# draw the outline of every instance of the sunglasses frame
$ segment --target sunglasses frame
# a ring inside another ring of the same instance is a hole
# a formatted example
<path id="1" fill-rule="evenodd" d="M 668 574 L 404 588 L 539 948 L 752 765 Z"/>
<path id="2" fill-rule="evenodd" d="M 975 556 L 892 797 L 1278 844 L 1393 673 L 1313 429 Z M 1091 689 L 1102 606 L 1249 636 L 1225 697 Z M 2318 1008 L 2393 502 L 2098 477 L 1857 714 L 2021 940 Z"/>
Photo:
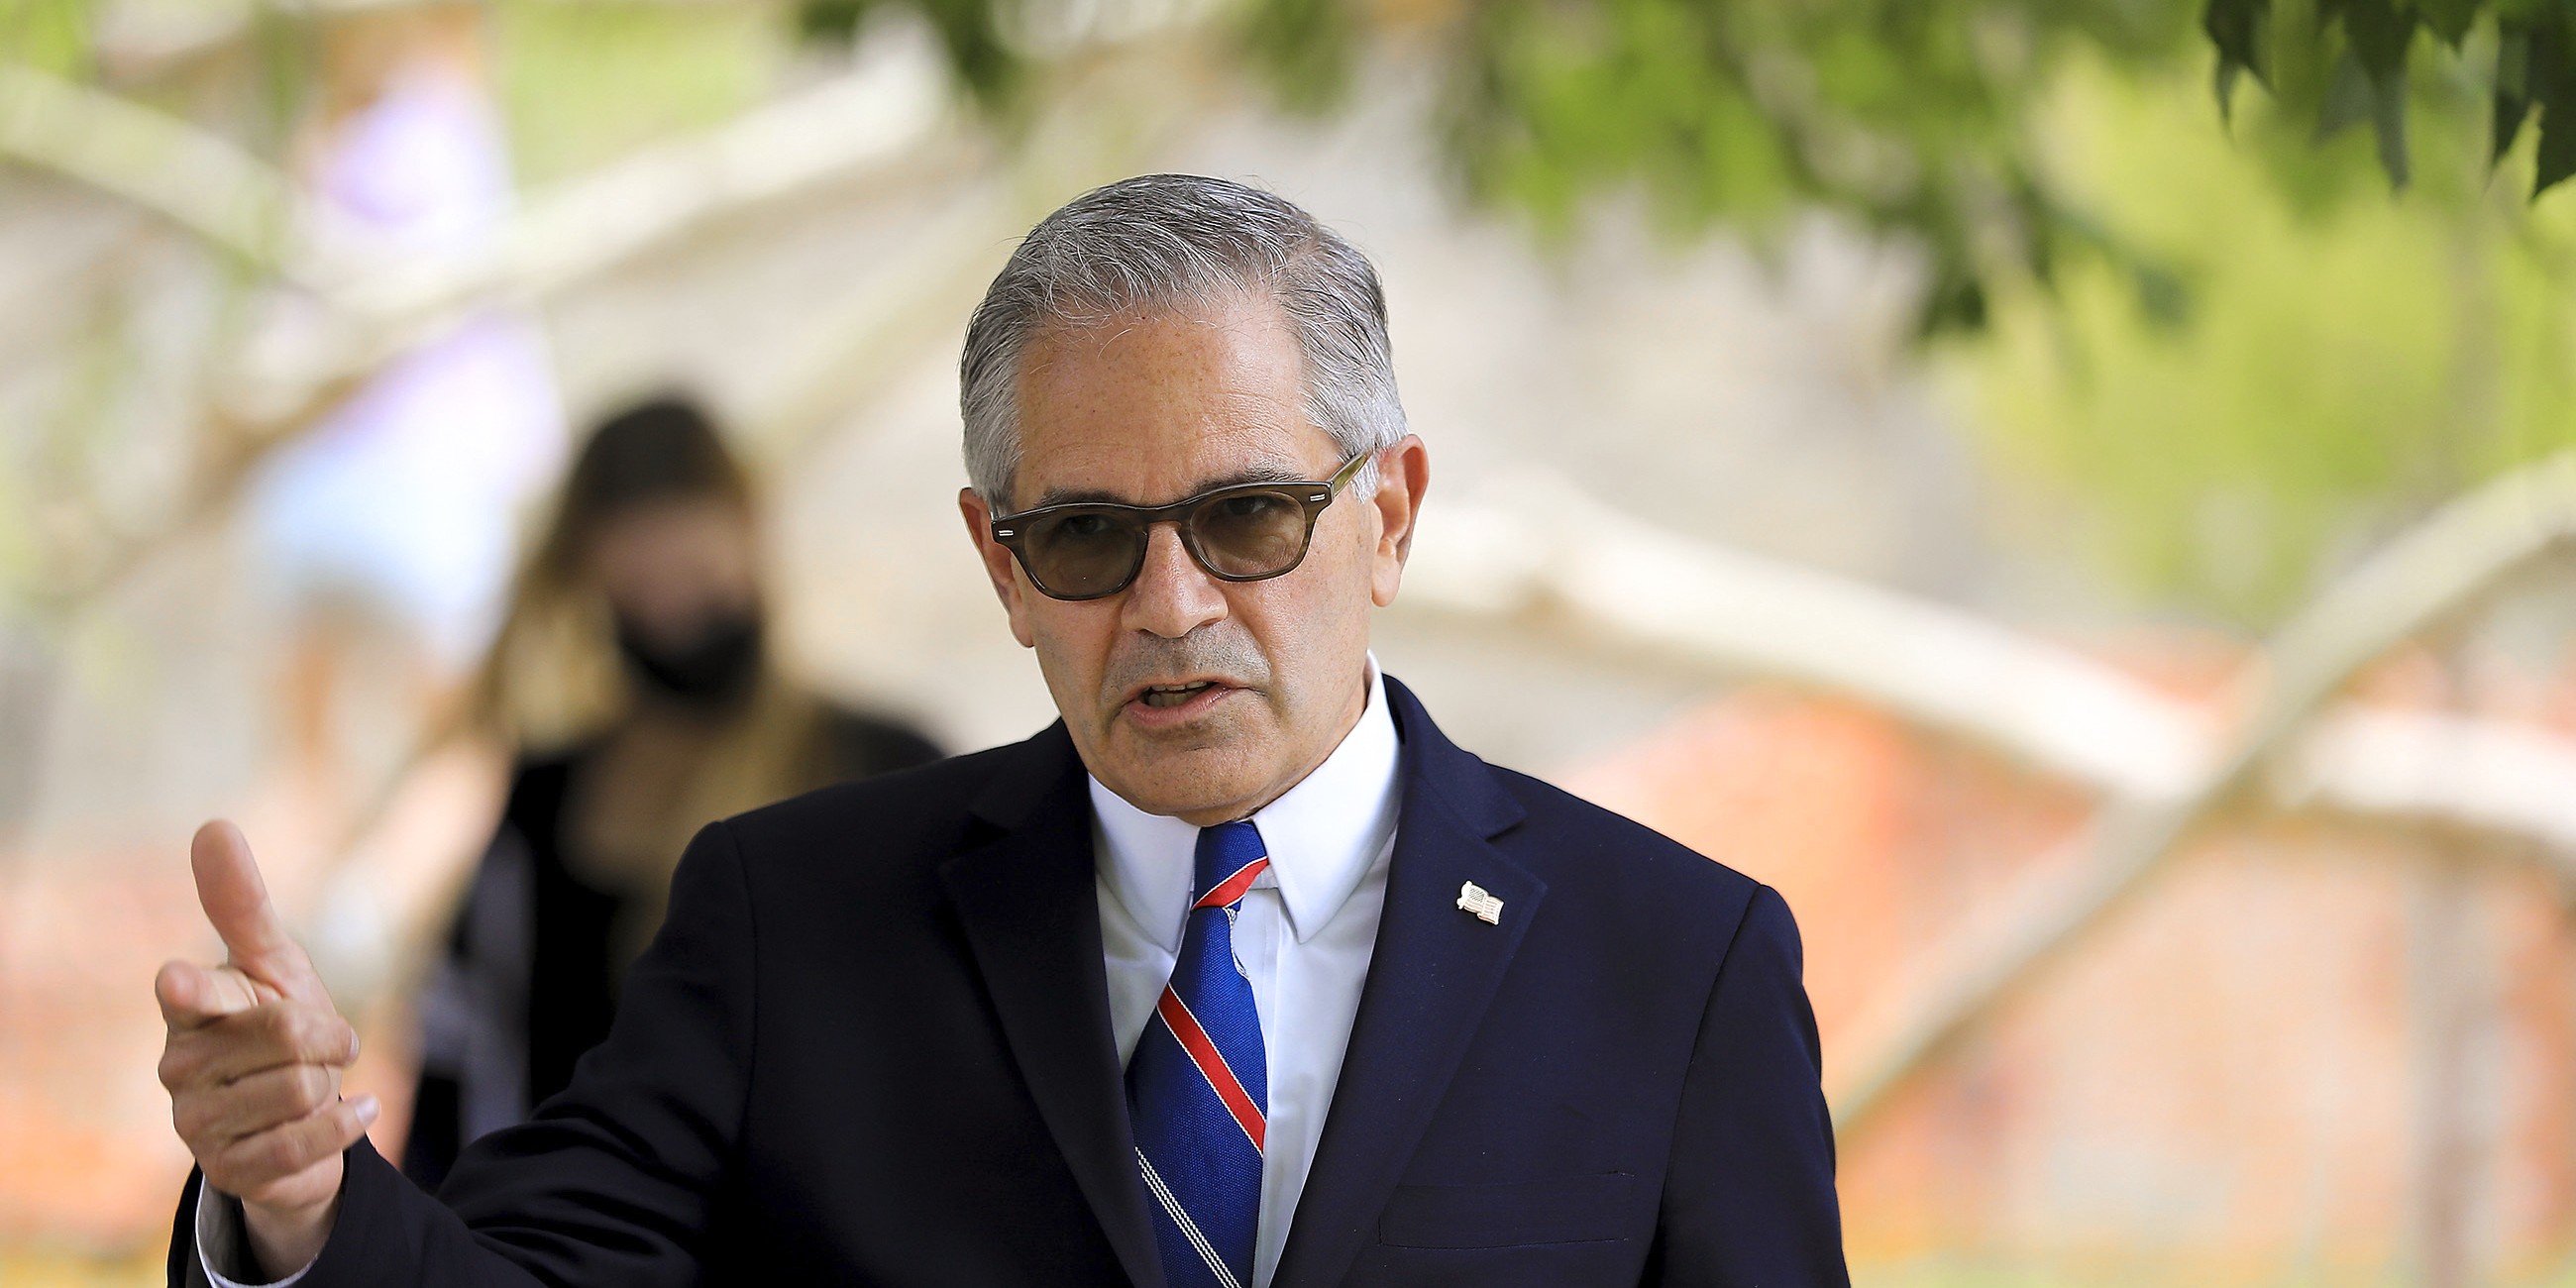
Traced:
<path id="1" fill-rule="evenodd" d="M 1110 502 L 1075 502 L 1039 507 L 990 520 L 991 539 L 1010 550 L 1033 586 L 1047 597 L 1073 603 L 1114 596 L 1128 588 L 1142 571 L 1153 525 L 1171 523 L 1192 560 L 1210 576 L 1226 582 L 1252 582 L 1283 576 L 1300 566 L 1311 547 L 1312 531 L 1321 513 L 1378 450 L 1369 448 L 1350 458 L 1327 480 L 1242 483 L 1214 489 L 1162 506 L 1141 506 Z M 1136 556 L 1124 577 L 1112 587 L 1090 593 L 1062 594 L 1048 588 L 1032 566 L 1025 544 L 1028 527 L 1034 519 L 1075 511 L 1111 514 L 1132 519 L 1148 539 L 1138 544 Z M 1212 567 L 1193 534 L 1187 519 L 1198 507 L 1236 495 L 1258 492 L 1284 494 L 1303 508 L 1304 528 L 1297 557 L 1276 571 L 1251 575 L 1227 574 Z"/>

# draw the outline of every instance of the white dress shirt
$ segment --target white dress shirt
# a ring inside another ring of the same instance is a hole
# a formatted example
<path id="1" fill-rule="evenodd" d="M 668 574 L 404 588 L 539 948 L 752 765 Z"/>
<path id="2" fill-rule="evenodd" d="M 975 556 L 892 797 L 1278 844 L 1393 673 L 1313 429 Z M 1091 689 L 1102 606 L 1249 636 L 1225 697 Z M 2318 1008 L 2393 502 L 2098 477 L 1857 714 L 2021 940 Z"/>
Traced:
<path id="1" fill-rule="evenodd" d="M 1399 806 L 1398 741 L 1372 657 L 1366 710 L 1335 751 L 1302 781 L 1252 817 L 1272 863 L 1243 899 L 1232 942 L 1255 997 L 1267 1062 L 1268 1108 L 1253 1276 L 1256 1288 L 1270 1284 L 1307 1176 L 1341 1068 L 1382 912 Z M 1191 899 L 1198 828 L 1178 819 L 1144 813 L 1092 779 L 1098 897 L 1112 1025 L 1122 1066 L 1132 1053 L 1175 964 Z"/>
<path id="2" fill-rule="evenodd" d="M 1243 899 L 1232 940 L 1255 997 L 1267 1060 L 1268 1108 L 1254 1267 L 1254 1288 L 1266 1288 L 1273 1276 L 1331 1103 L 1380 921 L 1399 811 L 1398 740 L 1373 655 L 1365 711 L 1337 748 L 1303 780 L 1252 817 L 1272 863 Z M 1093 809 L 1098 898 L 1112 1025 L 1122 1066 L 1132 1053 L 1176 961 L 1193 889 L 1197 827 L 1175 818 L 1144 813 L 1093 778 L 1088 783 Z M 241 1219 L 235 1202 L 201 1183 L 196 1234 L 199 1258 L 215 1288 L 246 1288 L 214 1270 L 235 1263 Z M 282 1288 L 302 1278 L 309 1265 L 276 1283 Z"/>
<path id="3" fill-rule="evenodd" d="M 245 1221 L 237 1198 L 212 1190 L 201 1176 L 199 1180 L 197 1217 L 194 1231 L 199 1262 L 213 1288 L 250 1288 L 220 1274 L 215 1267 L 241 1264 L 246 1260 L 241 1245 L 247 1242 Z M 287 1276 L 261 1288 L 287 1288 L 302 1279 L 310 1269 L 310 1263 Z"/>

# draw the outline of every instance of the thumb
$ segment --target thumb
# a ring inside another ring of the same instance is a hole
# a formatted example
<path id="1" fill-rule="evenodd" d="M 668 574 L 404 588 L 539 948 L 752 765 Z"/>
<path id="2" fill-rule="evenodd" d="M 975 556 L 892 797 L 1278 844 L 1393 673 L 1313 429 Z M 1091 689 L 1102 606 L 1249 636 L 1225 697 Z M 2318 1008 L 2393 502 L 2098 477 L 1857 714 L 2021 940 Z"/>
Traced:
<path id="1" fill-rule="evenodd" d="M 202 909 L 227 948 L 229 965 L 289 996 L 311 1001 L 320 987 L 302 950 L 289 935 L 266 890 L 265 884 L 241 831 L 227 820 L 210 821 L 196 832 L 191 847 L 192 867 Z"/>

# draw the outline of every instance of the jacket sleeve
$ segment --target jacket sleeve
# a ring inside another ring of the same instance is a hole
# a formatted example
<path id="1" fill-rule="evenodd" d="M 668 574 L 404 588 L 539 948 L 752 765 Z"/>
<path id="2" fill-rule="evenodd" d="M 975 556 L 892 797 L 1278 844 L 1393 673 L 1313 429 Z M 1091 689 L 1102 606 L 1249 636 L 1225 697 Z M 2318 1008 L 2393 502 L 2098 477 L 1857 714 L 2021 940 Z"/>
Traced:
<path id="1" fill-rule="evenodd" d="M 569 1088 L 537 1108 L 533 1121 L 487 1135 L 464 1151 L 436 1199 L 421 1191 L 363 1140 L 347 1153 L 341 1208 L 328 1244 L 297 1288 L 509 1286 L 578 1282 L 677 1288 L 700 1280 L 699 1255 L 737 1153 L 753 1038 L 754 931 L 744 863 L 725 823 L 700 831 L 675 872 L 669 919 L 630 973 L 610 1036 L 579 1063 Z M 194 1257 L 173 1246 L 172 1284 Z"/>
<path id="2" fill-rule="evenodd" d="M 1715 981 L 1685 1082 L 1656 1239 L 1645 1282 L 1670 1288 L 1845 1288 L 1849 1281 L 1842 1249 L 1831 1122 L 1821 1091 L 1820 1039 L 1802 981 L 1802 950 L 1787 902 L 1766 885 L 1754 893 Z"/>

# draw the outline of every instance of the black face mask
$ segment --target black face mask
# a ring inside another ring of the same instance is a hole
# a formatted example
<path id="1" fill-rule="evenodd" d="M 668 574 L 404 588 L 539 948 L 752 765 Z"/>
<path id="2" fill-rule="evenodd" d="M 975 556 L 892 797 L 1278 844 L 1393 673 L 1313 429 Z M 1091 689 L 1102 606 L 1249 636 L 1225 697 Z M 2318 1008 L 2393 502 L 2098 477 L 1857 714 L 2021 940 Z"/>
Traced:
<path id="1" fill-rule="evenodd" d="M 649 638 L 621 617 L 616 623 L 616 641 L 629 671 L 651 694 L 691 706 L 714 707 L 730 704 L 747 694 L 761 666 L 761 623 L 756 613 L 740 612 L 711 620 L 684 641 L 672 644 Z"/>

